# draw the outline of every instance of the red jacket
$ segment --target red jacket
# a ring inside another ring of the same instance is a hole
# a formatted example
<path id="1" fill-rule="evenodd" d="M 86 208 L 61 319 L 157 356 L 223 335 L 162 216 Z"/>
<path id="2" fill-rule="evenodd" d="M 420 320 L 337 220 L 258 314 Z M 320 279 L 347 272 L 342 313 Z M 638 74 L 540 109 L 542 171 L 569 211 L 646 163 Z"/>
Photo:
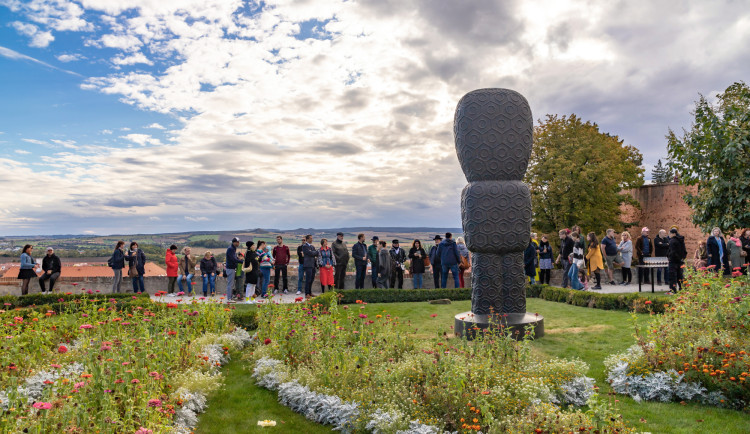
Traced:
<path id="1" fill-rule="evenodd" d="M 170 250 L 166 250 L 165 260 L 167 268 L 167 277 L 177 277 L 178 273 L 178 260 L 175 254 Z"/>
<path id="2" fill-rule="evenodd" d="M 272 253 L 275 260 L 275 265 L 288 265 L 290 260 L 290 251 L 287 245 L 280 246 L 276 245 L 273 249 Z"/>

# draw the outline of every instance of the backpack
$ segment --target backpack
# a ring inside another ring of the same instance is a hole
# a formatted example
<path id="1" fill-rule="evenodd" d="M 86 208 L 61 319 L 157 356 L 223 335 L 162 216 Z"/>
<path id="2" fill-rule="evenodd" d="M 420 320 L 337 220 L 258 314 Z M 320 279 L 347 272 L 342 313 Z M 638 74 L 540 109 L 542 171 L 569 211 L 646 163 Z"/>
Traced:
<path id="1" fill-rule="evenodd" d="M 113 268 L 114 266 L 114 254 L 108 259 L 107 264 L 110 268 Z"/>

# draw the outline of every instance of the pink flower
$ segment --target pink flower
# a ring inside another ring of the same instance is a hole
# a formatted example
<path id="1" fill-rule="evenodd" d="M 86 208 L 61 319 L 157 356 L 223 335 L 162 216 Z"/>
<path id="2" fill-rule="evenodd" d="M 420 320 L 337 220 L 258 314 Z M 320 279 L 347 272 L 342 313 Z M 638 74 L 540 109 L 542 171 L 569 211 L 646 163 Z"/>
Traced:
<path id="1" fill-rule="evenodd" d="M 61 345 L 58 348 L 58 353 L 63 354 L 67 352 L 68 350 L 67 346 Z"/>
<path id="2" fill-rule="evenodd" d="M 79 329 L 90 329 L 94 327 L 90 324 L 84 324 L 80 326 Z"/>
<path id="3" fill-rule="evenodd" d="M 359 314 L 359 318 L 363 318 L 361 319 L 367 318 L 367 315 L 365 314 Z"/>
<path id="4" fill-rule="evenodd" d="M 136 384 L 140 383 L 140 380 L 136 379 L 132 379 L 131 382 L 132 384 Z"/>
<path id="5" fill-rule="evenodd" d="M 135 431 L 135 434 L 153 434 L 153 432 L 152 430 L 142 427 Z"/>
<path id="6" fill-rule="evenodd" d="M 152 399 L 148 401 L 148 406 L 151 407 L 161 407 L 162 403 L 161 400 L 157 399 Z"/>
<path id="7" fill-rule="evenodd" d="M 90 316 L 89 315 L 84 313 L 83 315 L 82 313 L 82 317 L 86 318 Z"/>
<path id="8" fill-rule="evenodd" d="M 33 407 L 37 409 L 46 409 L 44 410 L 50 409 L 52 408 L 52 404 L 47 402 L 37 402 L 33 404 Z"/>

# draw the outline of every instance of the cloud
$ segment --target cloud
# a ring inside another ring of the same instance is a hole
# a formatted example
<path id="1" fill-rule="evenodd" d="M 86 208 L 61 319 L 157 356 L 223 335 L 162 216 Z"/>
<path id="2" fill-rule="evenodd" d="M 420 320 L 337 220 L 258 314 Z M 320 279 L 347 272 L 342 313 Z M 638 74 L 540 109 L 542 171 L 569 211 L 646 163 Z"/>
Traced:
<path id="1" fill-rule="evenodd" d="M 100 133 L 104 135 L 109 135 L 113 134 L 113 131 L 110 129 L 105 129 L 100 132 Z"/>
<path id="2" fill-rule="evenodd" d="M 199 217 L 189 216 L 185 216 L 184 219 L 191 222 L 197 222 L 208 221 L 209 219 L 210 218 L 204 217 Z"/>
<path id="3" fill-rule="evenodd" d="M 157 145 L 157 146 L 162 144 L 160 140 L 149 135 L 145 134 L 138 134 L 134 133 L 119 137 L 137 144 L 141 146 L 152 145 Z"/>
<path id="4" fill-rule="evenodd" d="M 31 152 L 29 151 L 18 149 L 14 151 L 14 152 L 18 154 L 25 155 L 31 154 Z"/>
<path id="5" fill-rule="evenodd" d="M 25 142 L 34 144 L 43 145 L 48 145 L 48 143 L 44 141 L 42 141 L 35 139 L 22 138 L 21 140 Z"/>
<path id="6" fill-rule="evenodd" d="M 112 62 L 116 65 L 120 66 L 129 65 L 142 64 L 153 65 L 153 62 L 146 57 L 143 53 L 138 52 L 128 56 L 118 56 L 112 59 Z"/>
<path id="7" fill-rule="evenodd" d="M 153 123 L 149 125 L 144 128 L 151 129 L 158 129 L 162 130 L 166 129 L 166 128 L 158 123 Z"/>
<path id="8" fill-rule="evenodd" d="M 32 47 L 42 48 L 47 47 L 54 39 L 50 31 L 41 31 L 36 25 L 16 21 L 11 23 L 11 26 L 15 28 L 17 32 L 32 39 L 28 45 Z"/>
<path id="9" fill-rule="evenodd" d="M 86 58 L 83 55 L 75 53 L 73 54 L 64 54 L 66 53 L 58 55 L 55 57 L 60 61 L 66 63 L 81 60 Z"/>
<path id="10" fill-rule="evenodd" d="M 31 62 L 53 69 L 67 73 L 73 75 L 81 77 L 81 75 L 75 72 L 59 68 L 34 58 L 17 52 L 13 50 L 6 47 L 0 46 L 0 56 L 15 60 L 22 60 Z"/>

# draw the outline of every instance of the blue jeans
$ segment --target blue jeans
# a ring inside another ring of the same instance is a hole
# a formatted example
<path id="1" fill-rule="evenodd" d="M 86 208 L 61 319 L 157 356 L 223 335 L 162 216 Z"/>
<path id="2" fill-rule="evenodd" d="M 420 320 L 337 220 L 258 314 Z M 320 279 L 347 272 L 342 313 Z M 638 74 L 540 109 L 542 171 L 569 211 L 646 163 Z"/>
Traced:
<path id="1" fill-rule="evenodd" d="M 261 296 L 265 296 L 267 293 L 268 286 L 270 282 L 271 267 L 260 267 L 260 270 L 262 274 L 261 295 Z"/>
<path id="2" fill-rule="evenodd" d="M 664 279 L 664 283 L 669 286 L 670 281 L 670 277 L 668 269 L 668 267 L 663 267 L 661 268 L 657 268 L 656 271 L 657 281 L 660 282 L 662 281 L 662 273 L 663 271 Z"/>
<path id="3" fill-rule="evenodd" d="M 355 276 L 355 289 L 364 289 L 364 283 L 366 274 L 367 266 L 366 262 L 363 264 L 355 262 L 356 275 Z"/>
<path id="4" fill-rule="evenodd" d="M 136 277 L 134 277 L 130 280 L 132 280 L 133 290 L 134 293 L 145 292 L 144 285 L 144 276 L 140 274 Z"/>
<path id="5" fill-rule="evenodd" d="M 303 291 L 304 287 L 305 279 L 305 275 L 304 268 L 302 264 L 301 263 L 298 267 L 298 274 L 297 291 Z"/>
<path id="6" fill-rule="evenodd" d="M 421 289 L 423 286 L 423 273 L 415 273 L 413 276 L 413 288 L 416 289 Z"/>
<path id="7" fill-rule="evenodd" d="M 371 272 L 372 288 L 378 288 L 378 264 L 376 263 L 371 263 Z"/>
<path id="8" fill-rule="evenodd" d="M 448 265 L 442 264 L 442 274 L 441 287 L 446 289 L 448 274 L 449 270 L 453 274 L 454 282 L 454 288 L 460 288 L 459 277 L 459 269 L 458 264 Z"/>
<path id="9" fill-rule="evenodd" d="M 193 274 L 188 274 L 187 276 L 183 275 L 179 275 L 177 279 L 179 290 L 180 292 L 184 292 L 183 285 L 183 280 L 187 286 L 187 290 L 188 294 L 192 294 L 193 290 L 192 289 L 192 284 Z"/>
<path id="10" fill-rule="evenodd" d="M 211 294 L 215 294 L 215 282 L 216 276 L 214 275 L 209 275 L 205 274 L 207 275 L 203 275 L 203 292 L 204 296 L 208 295 L 208 290 L 210 285 Z"/>

